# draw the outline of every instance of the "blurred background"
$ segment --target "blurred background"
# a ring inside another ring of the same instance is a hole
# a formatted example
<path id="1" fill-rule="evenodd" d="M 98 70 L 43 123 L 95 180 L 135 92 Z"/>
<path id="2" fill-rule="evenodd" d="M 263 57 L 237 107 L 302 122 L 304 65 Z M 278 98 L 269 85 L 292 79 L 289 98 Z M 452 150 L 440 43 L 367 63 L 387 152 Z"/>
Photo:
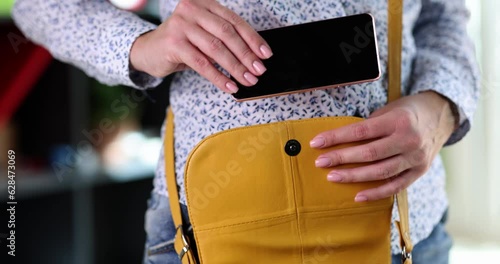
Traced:
<path id="1" fill-rule="evenodd" d="M 106 87 L 70 65 L 54 60 L 46 50 L 25 39 L 9 17 L 13 0 L 0 0 L 0 9 L 0 99 L 0 170 L 6 171 L 8 149 L 16 151 L 16 263 L 73 263 L 77 264 L 100 263 L 141 263 L 145 235 L 143 227 L 147 200 L 152 189 L 152 179 L 161 145 L 160 130 L 168 100 L 169 77 L 158 87 L 145 93 L 125 87 Z M 500 8 L 500 0 L 466 0 L 471 12 L 469 31 L 476 45 L 476 51 L 482 74 L 482 95 L 472 130 L 464 140 L 442 151 L 448 173 L 448 184 L 450 203 L 450 215 L 447 227 L 455 241 L 451 255 L 451 264 L 474 263 L 491 263 L 500 258 L 500 189 L 500 118 L 494 115 L 500 113 L 500 17 L 496 13 Z M 157 0 L 137 4 L 132 0 L 116 0 L 116 4 L 123 8 L 131 8 L 142 17 L 154 23 L 160 23 L 157 17 Z M 8 177 L 1 172 L 0 187 L 1 221 L 8 221 L 6 210 Z M 6 259 L 7 224 L 0 224 L 0 263 L 13 263 L 12 258 Z"/>
<path id="2" fill-rule="evenodd" d="M 469 32 L 475 43 L 477 58 L 480 64 L 482 78 L 480 103 L 471 132 L 459 143 L 442 150 L 448 175 L 448 190 L 450 202 L 450 214 L 448 229 L 454 237 L 455 245 L 452 251 L 451 264 L 474 263 L 490 263 L 500 257 L 500 118 L 494 115 L 500 114 L 500 45 L 500 17 L 497 12 L 500 8 L 500 1 L 494 0 L 465 0 L 471 12 L 471 20 L 469 24 Z"/>

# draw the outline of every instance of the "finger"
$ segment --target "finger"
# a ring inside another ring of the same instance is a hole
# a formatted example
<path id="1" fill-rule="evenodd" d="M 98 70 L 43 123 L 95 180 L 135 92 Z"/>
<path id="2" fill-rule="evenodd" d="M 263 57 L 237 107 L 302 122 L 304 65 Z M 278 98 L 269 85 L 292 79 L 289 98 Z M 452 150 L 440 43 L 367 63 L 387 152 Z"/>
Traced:
<path id="1" fill-rule="evenodd" d="M 265 66 L 257 55 L 252 50 L 242 38 L 231 23 L 209 12 L 204 12 L 202 16 L 197 16 L 197 24 L 216 37 L 219 38 L 241 63 L 247 67 L 248 71 L 254 75 L 262 75 L 266 70 Z"/>
<path id="2" fill-rule="evenodd" d="M 387 183 L 376 188 L 365 190 L 358 193 L 355 198 L 355 202 L 361 202 L 378 200 L 386 198 L 398 193 L 409 186 L 419 176 L 417 170 L 407 170 L 399 175 L 391 178 Z"/>
<path id="3" fill-rule="evenodd" d="M 186 41 L 186 43 L 180 43 L 183 48 L 179 50 L 179 55 L 184 63 L 194 70 L 207 79 L 217 87 L 223 91 L 230 93 L 236 92 L 238 88 L 237 88 L 236 84 L 232 81 L 220 71 L 215 68 L 215 67 L 206 56 L 190 43 Z"/>
<path id="4" fill-rule="evenodd" d="M 360 141 L 364 140 L 373 139 L 388 135 L 394 130 L 394 120 L 387 115 L 386 115 L 364 120 L 356 123 L 331 130 L 320 133 L 310 141 L 310 146 L 314 148 L 322 148 L 340 144 Z"/>
<path id="5" fill-rule="evenodd" d="M 332 170 L 327 176 L 328 181 L 343 183 L 362 182 L 375 181 L 389 179 L 411 168 L 413 166 L 401 155 L 396 156 L 370 165 L 362 166 L 350 169 Z"/>
<path id="6" fill-rule="evenodd" d="M 232 54 L 221 40 L 197 26 L 189 28 L 189 33 L 185 35 L 191 43 L 204 53 L 213 59 L 233 76 L 239 82 L 244 85 L 249 86 L 256 84 L 258 80 L 252 73 L 248 72 L 247 68 Z"/>
<path id="7" fill-rule="evenodd" d="M 364 144 L 356 146 L 338 149 L 322 154 L 317 158 L 315 163 L 317 167 L 331 167 L 343 164 L 361 163 L 382 160 L 396 155 L 402 153 L 402 147 L 399 146 L 399 141 L 396 141 L 392 136 L 387 137 Z"/>
<path id="8" fill-rule="evenodd" d="M 209 6 L 209 10 L 213 13 L 221 17 L 232 24 L 238 33 L 248 45 L 256 55 L 258 55 L 262 59 L 266 59 L 272 57 L 272 50 L 264 39 L 244 20 L 240 16 L 229 9 L 215 1 Z"/>

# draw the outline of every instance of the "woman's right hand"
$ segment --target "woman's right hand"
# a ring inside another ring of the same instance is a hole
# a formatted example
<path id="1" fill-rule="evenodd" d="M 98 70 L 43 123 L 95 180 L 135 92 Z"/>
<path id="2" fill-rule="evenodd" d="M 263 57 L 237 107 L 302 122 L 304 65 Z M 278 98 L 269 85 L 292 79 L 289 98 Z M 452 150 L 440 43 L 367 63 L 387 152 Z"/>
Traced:
<path id="1" fill-rule="evenodd" d="M 217 63 L 239 82 L 243 85 L 248 86 L 254 85 L 258 81 L 257 77 L 264 73 L 266 69 L 261 60 L 272 56 L 272 52 L 269 46 L 261 36 L 245 21 L 235 13 L 214 0 L 180 0 L 172 15 L 154 30 L 140 36 L 133 44 L 130 56 L 130 63 L 134 69 L 145 72 L 156 77 L 164 77 L 174 72 L 190 68 L 206 78 L 221 90 L 232 94 L 238 90 L 235 83 L 215 67 L 213 63 Z"/>

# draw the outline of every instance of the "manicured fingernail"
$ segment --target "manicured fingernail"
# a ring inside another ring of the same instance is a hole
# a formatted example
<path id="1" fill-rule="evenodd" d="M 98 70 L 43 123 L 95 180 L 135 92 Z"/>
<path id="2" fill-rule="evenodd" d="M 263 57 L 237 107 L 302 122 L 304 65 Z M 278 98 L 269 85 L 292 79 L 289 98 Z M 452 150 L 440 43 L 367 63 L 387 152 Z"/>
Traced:
<path id="1" fill-rule="evenodd" d="M 361 195 L 357 195 L 354 200 L 356 201 L 354 202 L 364 202 L 368 201 L 368 198 L 365 196 Z"/>
<path id="2" fill-rule="evenodd" d="M 321 147 L 325 145 L 326 141 L 324 137 L 317 137 L 313 139 L 310 142 L 310 146 L 314 148 L 319 147 Z"/>
<path id="3" fill-rule="evenodd" d="M 253 85 L 255 85 L 258 81 L 258 80 L 254 75 L 249 72 L 245 72 L 244 74 L 244 78 Z"/>
<path id="4" fill-rule="evenodd" d="M 236 93 L 238 90 L 238 88 L 234 82 L 227 82 L 226 84 L 226 88 L 232 92 L 232 93 Z"/>
<path id="5" fill-rule="evenodd" d="M 259 74 L 263 74 L 267 69 L 263 64 L 258 61 L 254 61 L 253 64 L 252 64 L 254 68 Z"/>
<path id="6" fill-rule="evenodd" d="M 263 57 L 270 58 L 273 54 L 273 53 L 270 48 L 266 45 L 262 45 L 260 46 L 260 50 L 262 54 L 263 55 L 265 56 Z"/>
<path id="7" fill-rule="evenodd" d="M 327 180 L 330 181 L 337 182 L 341 182 L 343 181 L 343 177 L 342 176 L 335 172 L 332 172 L 327 175 Z"/>
<path id="8" fill-rule="evenodd" d="M 315 166 L 318 167 L 327 167 L 331 165 L 331 160 L 332 159 L 328 158 L 322 157 L 324 158 L 318 158 L 315 162 Z"/>

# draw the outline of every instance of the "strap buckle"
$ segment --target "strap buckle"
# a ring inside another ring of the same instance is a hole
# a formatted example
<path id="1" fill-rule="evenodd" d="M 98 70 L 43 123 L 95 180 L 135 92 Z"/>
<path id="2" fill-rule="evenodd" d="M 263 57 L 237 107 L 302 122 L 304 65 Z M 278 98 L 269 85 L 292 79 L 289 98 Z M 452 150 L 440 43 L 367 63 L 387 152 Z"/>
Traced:
<path id="1" fill-rule="evenodd" d="M 185 255 L 190 249 L 189 243 L 188 242 L 184 234 L 184 232 L 182 226 L 183 225 L 178 225 L 176 229 L 176 237 L 180 229 L 180 234 L 183 245 L 182 249 L 181 250 L 178 254 L 179 259 L 182 260 L 182 259 Z"/>
<path id="2" fill-rule="evenodd" d="M 403 246 L 401 254 L 402 256 L 402 263 L 403 263 L 407 260 L 412 260 L 412 254 L 411 252 L 407 252 L 406 248 L 407 247 Z"/>

